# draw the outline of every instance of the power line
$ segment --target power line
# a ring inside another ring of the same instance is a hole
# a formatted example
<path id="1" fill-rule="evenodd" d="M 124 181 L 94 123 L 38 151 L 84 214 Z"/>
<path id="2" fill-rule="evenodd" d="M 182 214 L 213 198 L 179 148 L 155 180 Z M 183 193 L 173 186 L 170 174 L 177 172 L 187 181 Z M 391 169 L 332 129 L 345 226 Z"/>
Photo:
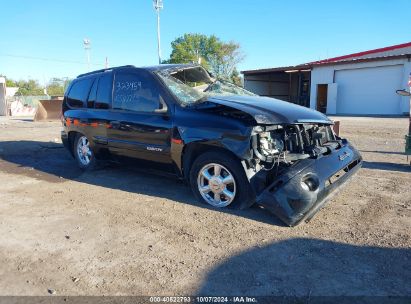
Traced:
<path id="1" fill-rule="evenodd" d="M 84 65 L 84 62 L 68 60 L 60 59 L 53 59 L 40 57 L 28 56 L 20 55 L 4 54 L 0 54 L 1 57 L 8 57 L 25 59 L 34 60 L 38 60 L 50 62 L 57 62 L 64 63 L 79 64 Z M 104 66 L 104 64 L 96 63 L 90 63 L 90 65 L 99 66 Z"/>

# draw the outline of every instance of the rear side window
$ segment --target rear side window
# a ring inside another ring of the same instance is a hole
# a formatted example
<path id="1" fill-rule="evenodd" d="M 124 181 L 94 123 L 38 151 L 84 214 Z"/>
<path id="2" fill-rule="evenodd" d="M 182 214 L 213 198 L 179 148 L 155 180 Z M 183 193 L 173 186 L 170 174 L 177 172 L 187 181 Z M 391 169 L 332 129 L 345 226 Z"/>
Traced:
<path id="1" fill-rule="evenodd" d="M 116 74 L 114 86 L 114 90 L 113 109 L 117 109 L 124 110 L 142 112 L 153 112 L 160 107 L 159 98 L 159 92 L 153 80 L 149 77 L 141 73 L 120 72 Z"/>
<path id="2" fill-rule="evenodd" d="M 111 104 L 112 94 L 112 73 L 106 73 L 108 74 L 103 74 L 98 81 L 97 91 L 95 104 L 95 108 L 102 109 L 108 109 L 110 104 Z"/>
<path id="3" fill-rule="evenodd" d="M 87 79 L 82 79 L 75 82 L 73 84 L 71 88 L 67 97 L 67 102 L 70 107 L 75 108 L 82 108 L 88 97 L 91 86 L 93 82 L 93 78 L 85 78 Z"/>

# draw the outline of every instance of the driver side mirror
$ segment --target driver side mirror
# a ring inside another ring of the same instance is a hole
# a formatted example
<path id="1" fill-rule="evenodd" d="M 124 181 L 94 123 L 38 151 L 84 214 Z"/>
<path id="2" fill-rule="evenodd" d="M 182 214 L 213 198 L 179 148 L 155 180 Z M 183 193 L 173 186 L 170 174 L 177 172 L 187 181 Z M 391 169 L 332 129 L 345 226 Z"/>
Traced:
<path id="1" fill-rule="evenodd" d="M 160 108 L 154 110 L 155 113 L 166 113 L 168 112 L 168 108 L 167 105 L 163 99 L 161 95 L 159 98 L 160 104 Z"/>
<path id="2" fill-rule="evenodd" d="M 411 93 L 409 91 L 405 90 L 397 90 L 396 93 L 402 96 L 411 96 Z"/>

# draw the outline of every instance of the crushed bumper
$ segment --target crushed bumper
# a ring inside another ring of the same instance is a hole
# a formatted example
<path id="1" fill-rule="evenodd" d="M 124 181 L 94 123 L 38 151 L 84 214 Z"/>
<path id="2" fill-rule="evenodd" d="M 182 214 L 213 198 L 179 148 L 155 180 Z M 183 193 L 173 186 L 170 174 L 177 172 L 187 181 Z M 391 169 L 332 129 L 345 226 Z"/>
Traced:
<path id="1" fill-rule="evenodd" d="M 330 154 L 322 156 L 316 159 L 307 159 L 299 161 L 283 174 L 278 177 L 257 196 L 257 203 L 263 206 L 278 217 L 289 226 L 294 226 L 304 220 L 309 221 L 329 199 L 338 192 L 339 189 L 346 184 L 349 179 L 359 170 L 362 165 L 362 159 L 358 151 L 345 140 L 343 140 L 343 144 L 341 148 L 334 151 Z"/>

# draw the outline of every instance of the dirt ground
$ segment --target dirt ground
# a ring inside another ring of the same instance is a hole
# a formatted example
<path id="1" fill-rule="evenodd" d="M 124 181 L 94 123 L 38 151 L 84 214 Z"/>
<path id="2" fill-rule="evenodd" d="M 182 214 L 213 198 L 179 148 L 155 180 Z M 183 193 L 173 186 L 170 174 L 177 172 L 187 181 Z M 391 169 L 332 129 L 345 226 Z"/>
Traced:
<path id="1" fill-rule="evenodd" d="M 62 148 L 59 136 L 61 126 L 59 122 L 39 123 L 18 119 L 0 119 L 0 295 L 47 295 L 50 288 L 58 295 L 287 295 L 296 296 L 339 295 L 411 295 L 411 167 L 407 165 L 403 149 L 408 123 L 407 118 L 353 118 L 343 117 L 341 135 L 351 140 L 364 156 L 364 167 L 348 186 L 314 217 L 310 223 L 291 228 L 285 226 L 271 214 L 258 206 L 241 211 L 211 209 L 195 200 L 189 188 L 179 181 L 144 173 L 121 166 L 108 165 L 90 173 L 81 173 L 66 150 Z"/>

